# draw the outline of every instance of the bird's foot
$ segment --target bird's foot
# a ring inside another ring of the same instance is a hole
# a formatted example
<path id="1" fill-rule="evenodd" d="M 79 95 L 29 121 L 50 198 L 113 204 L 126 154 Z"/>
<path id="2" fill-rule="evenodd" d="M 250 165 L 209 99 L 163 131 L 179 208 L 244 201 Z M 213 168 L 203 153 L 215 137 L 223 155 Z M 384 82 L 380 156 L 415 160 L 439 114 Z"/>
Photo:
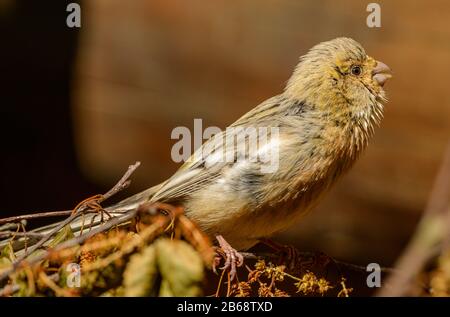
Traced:
<path id="1" fill-rule="evenodd" d="M 264 239 L 258 240 L 262 243 L 268 246 L 276 251 L 280 254 L 279 263 L 286 264 L 287 269 L 292 272 L 307 270 L 310 270 L 314 268 L 326 268 L 329 263 L 334 261 L 331 257 L 322 252 L 301 252 L 292 245 L 284 245 L 269 239 Z"/>
<path id="2" fill-rule="evenodd" d="M 278 252 L 280 256 L 279 262 L 286 264 L 288 270 L 293 272 L 301 261 L 301 255 L 298 249 L 291 245 L 284 245 L 269 239 L 264 238 L 259 240 L 262 243 L 268 246 Z"/>
<path id="3" fill-rule="evenodd" d="M 236 276 L 237 272 L 237 267 L 242 266 L 244 262 L 244 258 L 242 254 L 241 254 L 228 243 L 221 235 L 217 235 L 216 238 L 220 246 L 217 251 L 217 254 L 214 260 L 213 267 L 213 271 L 216 272 L 216 267 L 220 264 L 222 257 L 225 261 L 225 265 L 219 269 L 226 270 L 230 270 L 230 281 L 233 281 Z"/>

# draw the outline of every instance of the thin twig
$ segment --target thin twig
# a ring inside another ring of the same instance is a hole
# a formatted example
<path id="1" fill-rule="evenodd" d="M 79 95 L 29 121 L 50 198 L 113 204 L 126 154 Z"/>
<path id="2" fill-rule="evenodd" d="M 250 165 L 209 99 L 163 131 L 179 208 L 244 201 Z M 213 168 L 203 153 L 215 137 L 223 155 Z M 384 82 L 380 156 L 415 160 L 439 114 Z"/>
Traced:
<path id="1" fill-rule="evenodd" d="M 20 285 L 18 284 L 9 284 L 4 287 L 0 289 L 0 297 L 1 297 L 9 296 L 20 290 Z M 48 276 L 48 278 L 54 282 L 58 282 L 59 278 L 60 278 L 58 273 L 54 273 L 54 274 Z"/>
<path id="2" fill-rule="evenodd" d="M 0 281 L 7 277 L 10 273 L 20 266 L 23 260 L 27 258 L 28 254 L 31 254 L 42 246 L 52 237 L 64 227 L 70 223 L 81 214 L 79 213 L 86 211 L 89 205 L 88 202 L 76 208 L 67 219 L 62 222 L 55 228 L 29 249 L 29 252 L 25 253 L 14 262 L 11 269 L 0 274 Z M 96 199 L 96 203 L 99 204 L 117 193 L 127 187 L 131 183 L 128 179 L 139 166 L 141 162 L 137 162 L 134 164 L 129 166 L 126 172 L 118 182 L 108 192 Z M 104 225 L 74 239 L 72 239 L 60 245 L 60 246 L 75 241 L 74 245 L 83 242 L 94 234 L 109 229 L 97 230 L 104 228 L 109 227 L 110 223 L 114 223 L 111 227 L 120 223 L 123 218 L 128 218 L 128 216 L 112 219 L 116 221 L 109 221 Z M 130 213 L 131 214 L 134 218 L 134 213 Z M 33 261 L 39 261 L 38 259 Z"/>
<path id="3" fill-rule="evenodd" d="M 38 277 L 42 283 L 46 285 L 49 288 L 54 291 L 55 295 L 58 296 L 67 297 L 71 297 L 72 295 L 72 293 L 71 292 L 67 290 L 62 288 L 55 283 L 52 279 L 43 272 L 40 272 L 38 276 Z"/>
<path id="4" fill-rule="evenodd" d="M 21 262 L 30 254 L 31 254 L 35 251 L 41 247 L 51 238 L 64 227 L 74 220 L 78 216 L 78 212 L 75 212 L 50 232 L 42 237 L 40 241 L 38 242 L 29 249 L 29 252 L 26 252 L 17 259 L 13 264 L 16 267 Z"/>
<path id="5" fill-rule="evenodd" d="M 7 231 L 0 232 L 0 239 L 8 238 L 9 237 L 13 236 L 29 238 L 41 238 L 45 235 L 44 234 L 32 232 L 18 232 L 10 231 L 11 230 Z"/>
<path id="6" fill-rule="evenodd" d="M 261 259 L 271 261 L 279 259 L 278 255 L 271 253 L 260 253 L 244 252 L 240 252 L 242 256 L 246 259 L 258 260 Z M 368 271 L 366 267 L 346 262 L 338 260 L 331 258 L 334 264 L 338 266 L 343 267 L 350 269 L 354 271 L 364 272 Z M 301 257 L 311 257 L 315 255 L 313 252 L 302 252 L 298 251 L 298 255 Z M 397 271 L 396 269 L 387 267 L 381 267 L 381 272 L 386 273 L 391 273 Z"/>
<path id="7" fill-rule="evenodd" d="M 414 235 L 403 253 L 397 261 L 396 268 L 402 274 L 392 274 L 384 284 L 385 285 L 377 294 L 377 296 L 403 296 L 409 293 L 413 280 L 431 258 L 441 251 L 444 244 L 450 233 L 450 227 L 447 222 L 450 218 L 448 205 L 450 196 L 450 144 L 449 142 L 431 193 L 428 203 Z"/>
<path id="8" fill-rule="evenodd" d="M 11 285 L 7 285 L 2 289 L 0 289 L 0 297 L 9 296 L 16 292 L 20 289 L 20 286 L 17 284 L 13 284 Z"/>
<path id="9" fill-rule="evenodd" d="M 115 217 L 105 223 L 94 229 L 80 236 L 73 238 L 62 243 L 58 245 L 54 248 L 47 250 L 41 254 L 29 259 L 26 261 L 27 265 L 32 265 L 48 257 L 52 253 L 57 252 L 63 249 L 73 247 L 77 245 L 81 244 L 96 234 L 101 233 L 107 231 L 115 226 L 122 224 L 129 221 L 136 216 L 137 209 L 131 211 L 122 217 Z M 16 261 L 12 268 L 5 271 L 0 274 L 0 282 L 7 277 L 24 262 L 20 262 Z"/>
<path id="10" fill-rule="evenodd" d="M 63 211 L 57 211 L 43 212 L 30 214 L 15 216 L 0 219 L 0 225 L 6 224 L 9 223 L 13 223 L 18 222 L 23 220 L 27 220 L 41 218 L 51 217 L 66 216 L 71 214 L 73 210 L 67 210 Z"/>
<path id="11" fill-rule="evenodd" d="M 30 249 L 29 253 L 25 253 L 15 262 L 19 262 L 26 258 L 28 254 L 30 254 L 39 248 L 47 242 L 52 236 L 58 232 L 64 227 L 74 220 L 78 215 L 80 213 L 84 211 L 88 208 L 88 204 L 84 204 L 75 209 L 74 211 L 66 220 L 61 223 L 48 234 L 44 237 L 36 244 L 32 247 Z M 131 183 L 128 179 L 132 174 L 139 166 L 141 162 L 137 162 L 134 164 L 129 166 L 126 172 L 119 181 L 114 186 L 114 187 L 105 194 L 99 197 L 96 201 L 99 204 L 125 188 Z"/>
<path id="12" fill-rule="evenodd" d="M 337 260 L 333 259 L 333 261 L 336 265 L 347 268 L 348 269 L 359 272 L 367 272 L 367 267 L 350 263 Z M 380 271 L 383 273 L 391 273 L 399 271 L 395 269 L 396 268 L 384 267 L 380 267 Z"/>
<path id="13" fill-rule="evenodd" d="M 56 217 L 67 216 L 72 214 L 73 210 L 64 210 L 62 211 L 52 211 L 35 213 L 16 216 L 9 217 L 0 219 L 0 225 L 18 222 L 24 220 L 30 220 L 39 218 Z M 102 199 L 99 199 L 99 202 L 102 202 L 111 197 L 118 192 L 122 190 L 128 186 L 130 182 L 126 180 L 131 176 L 131 174 L 140 166 L 140 161 L 129 167 L 127 171 L 119 182 L 113 188 L 103 195 L 102 194 Z"/>
<path id="14" fill-rule="evenodd" d="M 223 270 L 222 271 L 217 287 L 215 295 L 215 297 L 219 297 L 220 293 L 221 286 L 225 272 L 227 271 Z"/>
<path id="15" fill-rule="evenodd" d="M 100 203 L 108 199 L 117 193 L 129 186 L 130 182 L 129 178 L 140 165 L 141 164 L 139 161 L 134 164 L 129 166 L 127 171 L 113 188 L 103 195 L 103 199 L 99 199 L 98 202 Z"/>
<path id="16" fill-rule="evenodd" d="M 120 225 L 129 221 L 135 217 L 137 213 L 137 208 L 129 212 L 122 217 L 116 217 L 112 218 L 102 225 L 80 236 L 71 239 L 64 242 L 60 244 L 54 248 L 43 254 L 41 259 L 45 258 L 49 252 L 56 252 L 66 248 L 69 248 L 83 243 L 90 238 L 95 235 L 109 230 L 115 226 Z"/>

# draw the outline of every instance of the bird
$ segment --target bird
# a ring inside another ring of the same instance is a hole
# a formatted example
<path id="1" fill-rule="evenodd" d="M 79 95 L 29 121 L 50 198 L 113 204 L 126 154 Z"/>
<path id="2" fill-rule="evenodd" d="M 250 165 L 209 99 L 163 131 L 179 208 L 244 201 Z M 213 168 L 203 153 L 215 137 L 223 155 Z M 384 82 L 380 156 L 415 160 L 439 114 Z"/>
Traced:
<path id="1" fill-rule="evenodd" d="M 205 233 L 216 238 L 228 257 L 226 267 L 232 266 L 234 274 L 236 265 L 243 263 L 238 251 L 247 250 L 264 238 L 286 229 L 315 206 L 319 199 L 356 160 L 367 145 L 383 116 L 383 110 L 387 97 L 383 88 L 386 81 L 392 77 L 392 72 L 387 65 L 367 55 L 361 44 L 350 38 L 341 37 L 317 44 L 301 57 L 282 93 L 266 100 L 234 122 L 228 128 L 275 128 L 279 131 L 275 142 L 270 142 L 269 147 L 277 147 L 279 165 L 275 171 L 266 173 L 261 169 L 262 162 L 248 158 L 239 160 L 237 155 L 231 155 L 234 159 L 214 164 L 206 164 L 213 154 L 210 150 L 206 155 L 197 155 L 214 142 L 218 152 L 225 153 L 235 151 L 237 147 L 225 148 L 224 142 L 216 142 L 211 138 L 165 182 L 119 203 L 116 208 L 134 208 L 143 201 L 168 203 L 183 206 L 187 217 L 195 221 Z M 215 141 L 227 138 L 228 129 L 215 136 Z M 243 137 L 240 142 L 249 142 Z"/>
<path id="2" fill-rule="evenodd" d="M 249 249 L 260 241 L 286 229 L 311 210 L 338 179 L 349 170 L 365 148 L 383 117 L 384 104 L 388 101 L 383 86 L 392 75 L 392 71 L 386 64 L 367 55 L 361 44 L 349 37 L 339 37 L 316 45 L 300 58 L 283 91 L 279 94 L 264 101 L 234 122 L 225 130 L 208 139 L 170 178 L 160 184 L 132 196 L 111 207 L 115 212 L 126 212 L 144 203 L 166 203 L 183 207 L 186 216 L 196 223 L 202 231 L 217 241 L 226 258 L 224 269 L 229 269 L 233 280 L 237 267 L 243 264 L 241 252 Z M 232 146 L 226 146 L 225 140 L 234 132 L 249 129 L 273 131 L 265 144 L 260 133 L 247 133 Z M 276 153 L 275 168 L 266 172 L 263 168 L 267 162 L 257 158 Z M 249 149 L 252 135 L 262 146 Z M 244 144 L 250 154 L 245 156 L 236 149 Z M 230 159 L 217 159 L 220 154 Z"/>

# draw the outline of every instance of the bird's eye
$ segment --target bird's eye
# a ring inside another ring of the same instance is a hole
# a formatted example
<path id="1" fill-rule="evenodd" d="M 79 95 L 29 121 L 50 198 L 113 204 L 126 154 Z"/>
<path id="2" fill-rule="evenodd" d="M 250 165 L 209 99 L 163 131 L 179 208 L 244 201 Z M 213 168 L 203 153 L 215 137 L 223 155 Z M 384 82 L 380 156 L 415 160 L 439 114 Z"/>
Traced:
<path id="1" fill-rule="evenodd" d="M 351 68 L 351 71 L 352 75 L 358 76 L 361 75 L 362 71 L 362 70 L 361 66 L 357 65 L 353 65 Z"/>

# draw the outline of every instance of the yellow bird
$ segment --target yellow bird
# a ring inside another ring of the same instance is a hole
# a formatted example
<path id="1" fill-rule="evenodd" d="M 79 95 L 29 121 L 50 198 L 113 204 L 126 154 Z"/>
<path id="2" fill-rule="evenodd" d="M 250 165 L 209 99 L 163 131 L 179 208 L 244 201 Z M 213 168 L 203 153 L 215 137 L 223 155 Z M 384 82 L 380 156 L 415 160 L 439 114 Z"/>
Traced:
<path id="1" fill-rule="evenodd" d="M 342 37 L 316 45 L 300 60 L 282 93 L 263 102 L 232 124 L 223 132 L 210 139 L 167 181 L 133 196 L 110 208 L 120 213 L 133 209 L 145 202 L 161 202 L 183 206 L 188 217 L 196 222 L 204 232 L 216 238 L 226 255 L 225 268 L 230 269 L 233 279 L 237 267 L 243 263 L 242 255 L 236 250 L 246 250 L 265 238 L 288 227 L 314 206 L 320 196 L 346 171 L 351 167 L 370 139 L 383 114 L 383 104 L 386 100 L 383 84 L 392 76 L 389 67 L 367 55 L 362 46 L 352 39 Z M 229 147 L 228 138 L 236 141 Z M 272 160 L 260 159 L 272 155 Z M 256 140 L 257 147 L 250 146 Z M 241 153 L 244 147 L 248 153 Z"/>

